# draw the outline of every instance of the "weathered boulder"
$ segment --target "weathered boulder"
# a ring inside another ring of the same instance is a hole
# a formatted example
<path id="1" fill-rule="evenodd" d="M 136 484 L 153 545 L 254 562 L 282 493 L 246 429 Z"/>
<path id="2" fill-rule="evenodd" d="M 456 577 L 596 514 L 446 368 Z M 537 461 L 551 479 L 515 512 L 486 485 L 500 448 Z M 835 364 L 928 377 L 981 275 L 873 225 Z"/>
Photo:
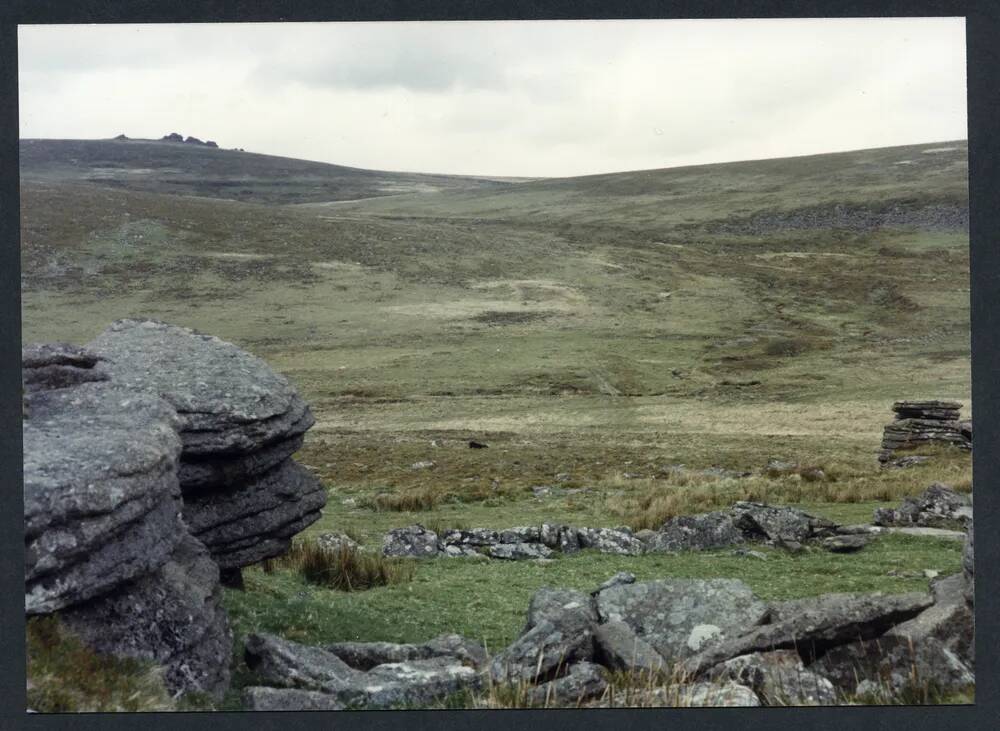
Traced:
<path id="1" fill-rule="evenodd" d="M 918 526 L 940 528 L 966 527 L 971 524 L 973 512 L 971 497 L 956 492 L 947 486 L 940 483 L 934 483 L 918 497 L 906 497 L 897 509 L 881 508 L 875 509 L 873 523 L 880 526 Z"/>
<path id="2" fill-rule="evenodd" d="M 630 626 L 620 621 L 609 621 L 594 627 L 595 661 L 613 670 L 622 670 L 647 673 L 649 674 L 667 670 L 667 664 L 663 657 L 651 645 L 636 634 Z"/>
<path id="3" fill-rule="evenodd" d="M 99 356 L 91 351 L 67 343 L 40 343 L 29 345 L 22 349 L 22 381 L 24 393 L 28 393 L 41 390 L 51 390 L 75 386 L 83 383 L 105 381 L 110 377 Z"/>
<path id="4" fill-rule="evenodd" d="M 590 661 L 593 656 L 593 626 L 579 626 L 571 622 L 556 624 L 546 619 L 536 624 L 513 643 L 492 658 L 489 667 L 489 672 L 493 682 L 536 682 L 548 679 L 570 664 L 580 661 Z"/>
<path id="5" fill-rule="evenodd" d="M 622 621 L 669 662 L 687 657 L 702 649 L 737 635 L 765 620 L 770 612 L 768 606 L 757 598 L 743 582 L 730 579 L 701 580 L 697 579 L 668 579 L 611 587 L 597 595 L 597 609 L 601 622 Z"/>
<path id="6" fill-rule="evenodd" d="M 222 593 L 219 583 L 219 570 L 202 544 L 191 536 L 185 536 L 170 555 L 168 561 L 155 572 L 121 585 L 104 595 L 60 612 L 61 621 L 88 645 L 99 652 L 151 661 L 164 668 L 164 683 L 172 692 L 199 692 L 221 697 L 229 684 L 232 639 L 226 614 L 221 605 Z"/>
<path id="7" fill-rule="evenodd" d="M 384 535 L 382 552 L 385 556 L 392 556 L 422 558 L 436 557 L 443 549 L 436 533 L 418 524 L 389 531 Z"/>
<path id="8" fill-rule="evenodd" d="M 355 541 L 344 533 L 332 532 L 327 532 L 317 535 L 314 541 L 318 547 L 326 551 L 337 552 L 344 549 L 355 551 L 362 550 L 361 546 Z"/>
<path id="9" fill-rule="evenodd" d="M 527 613 L 525 631 L 526 632 L 544 620 L 550 621 L 558 625 L 585 626 L 596 624 L 598 620 L 597 612 L 590 597 L 576 590 L 544 587 L 535 592 L 530 601 Z"/>
<path id="10" fill-rule="evenodd" d="M 795 508 L 784 506 L 771 506 L 765 504 L 741 501 L 734 504 L 732 509 L 735 524 L 749 540 L 753 538 L 772 542 L 785 541 L 803 542 L 832 535 L 836 527 L 831 521 L 811 515 Z"/>
<path id="11" fill-rule="evenodd" d="M 489 668 L 490 675 L 495 682 L 534 682 L 547 680 L 572 663 L 593 660 L 593 635 L 597 616 L 589 596 L 575 590 L 543 588 L 534 594 L 529 605 L 525 629 L 516 641 L 492 658 Z"/>
<path id="12" fill-rule="evenodd" d="M 932 581 L 931 589 L 934 600 L 934 604 L 913 618 L 891 628 L 883 637 L 895 637 L 904 638 L 915 644 L 919 644 L 930 638 L 937 640 L 970 668 L 974 668 L 974 613 L 964 599 L 965 578 L 961 573 Z"/>
<path id="13" fill-rule="evenodd" d="M 482 676 L 474 669 L 447 657 L 436 657 L 423 660 L 416 660 L 379 665 L 371 669 L 364 677 L 364 708 L 396 708 L 409 705 L 422 705 L 464 689 L 479 689 L 482 684 Z"/>
<path id="14" fill-rule="evenodd" d="M 223 489 L 199 492 L 185 497 L 184 518 L 192 533 L 206 545 L 221 568 L 234 568 L 251 564 L 284 553 L 289 547 L 293 536 L 318 519 L 327 498 L 325 489 L 310 472 L 291 460 L 286 460 L 271 471 L 249 480 L 238 490 Z"/>
<path id="15" fill-rule="evenodd" d="M 838 700 L 837 690 L 830 680 L 806 668 L 796 650 L 777 650 L 772 652 L 755 653 L 736 657 L 710 669 L 709 676 L 713 681 L 729 680 L 751 688 L 767 705 L 835 705 Z"/>
<path id="16" fill-rule="evenodd" d="M 644 545 L 626 528 L 577 528 L 577 538 L 580 548 L 587 549 L 595 549 L 602 553 L 609 553 L 625 555 L 641 555 L 644 551 Z"/>
<path id="17" fill-rule="evenodd" d="M 577 705 L 588 699 L 600 696 L 608 689 L 605 668 L 585 661 L 570 666 L 566 675 L 538 685 L 529 691 L 529 700 L 532 705 L 544 707 L 573 705 Z"/>
<path id="18" fill-rule="evenodd" d="M 87 383 L 76 387 L 31 393 L 27 399 L 29 416 L 24 423 L 24 487 L 25 609 L 28 614 L 46 613 L 94 598 L 127 581 L 158 570 L 187 532 L 179 516 L 181 504 L 176 472 L 180 444 L 175 429 L 178 419 L 169 405 L 154 397 L 131 393 L 106 383 Z"/>
<path id="19" fill-rule="evenodd" d="M 814 598 L 789 601 L 773 606 L 771 622 L 713 644 L 684 661 L 683 670 L 689 676 L 697 676 L 713 666 L 737 656 L 780 649 L 796 649 L 806 662 L 821 655 L 830 647 L 858 640 L 878 637 L 890 628 L 915 616 L 934 603 L 931 595 L 920 593 L 890 595 L 876 594 L 829 594 Z"/>
<path id="20" fill-rule="evenodd" d="M 687 550 L 704 550 L 742 544 L 745 540 L 743 533 L 736 525 L 734 514 L 730 511 L 716 511 L 702 514 L 675 517 L 664 524 L 647 545 L 647 550 L 651 552 L 673 552 Z"/>
<path id="21" fill-rule="evenodd" d="M 860 683 L 868 682 L 898 693 L 908 688 L 919 689 L 931 685 L 942 690 L 964 690 L 975 682 L 973 673 L 958 656 L 933 637 L 926 637 L 916 642 L 905 636 L 888 633 L 878 638 L 834 646 L 810 665 L 810 669 L 820 672 L 842 690 L 849 693 L 856 693 Z"/>

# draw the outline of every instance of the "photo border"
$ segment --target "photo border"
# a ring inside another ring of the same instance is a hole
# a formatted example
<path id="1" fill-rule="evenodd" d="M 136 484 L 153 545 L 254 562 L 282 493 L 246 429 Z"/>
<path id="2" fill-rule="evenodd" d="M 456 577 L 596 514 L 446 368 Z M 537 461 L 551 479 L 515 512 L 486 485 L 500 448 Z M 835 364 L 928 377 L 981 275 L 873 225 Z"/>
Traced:
<path id="1" fill-rule="evenodd" d="M 20 377 L 20 288 L 18 154 L 17 24 L 48 23 L 216 22 L 408 20 L 478 20 L 966 16 L 971 265 L 972 389 L 977 448 L 972 452 L 976 484 L 986 487 L 975 496 L 980 521 L 999 515 L 1000 453 L 982 447 L 1000 443 L 1000 254 L 990 235 L 1000 229 L 1000 5 L 994 0 L 798 0 L 676 0 L 672 2 L 625 0 L 610 2 L 553 0 L 474 2 L 454 0 L 340 2 L 235 0 L 155 2 L 144 0 L 7 0 L 0 10 L 0 295 L 0 517 L 0 575 L 12 583 L 0 602 L 0 728 L 49 729 L 142 729 L 149 731 L 179 727 L 231 731 L 253 725 L 255 731 L 292 728 L 407 729 L 525 729 L 543 726 L 552 730 L 589 728 L 676 729 L 785 728 L 844 729 L 906 728 L 910 731 L 1000 728 L 998 696 L 998 621 L 1000 606 L 996 590 L 1000 566 L 1000 531 L 982 529 L 977 536 L 976 650 L 977 662 L 976 704 L 967 706 L 849 707 L 723 709 L 597 709 L 418 711 L 264 712 L 25 714 L 25 660 L 23 604 L 19 589 L 23 554 Z"/>

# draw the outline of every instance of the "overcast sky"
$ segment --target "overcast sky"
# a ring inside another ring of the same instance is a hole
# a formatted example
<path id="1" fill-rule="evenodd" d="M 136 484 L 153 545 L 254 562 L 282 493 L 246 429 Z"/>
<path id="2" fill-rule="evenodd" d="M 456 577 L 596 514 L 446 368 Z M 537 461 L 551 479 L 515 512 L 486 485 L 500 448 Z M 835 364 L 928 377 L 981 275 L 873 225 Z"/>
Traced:
<path id="1" fill-rule="evenodd" d="M 964 19 L 563 21 L 65 26 L 20 27 L 20 136 L 57 138 L 158 137 L 173 131 L 252 151 L 378 169 L 493 175 L 561 176 L 812 153 L 966 138 Z"/>

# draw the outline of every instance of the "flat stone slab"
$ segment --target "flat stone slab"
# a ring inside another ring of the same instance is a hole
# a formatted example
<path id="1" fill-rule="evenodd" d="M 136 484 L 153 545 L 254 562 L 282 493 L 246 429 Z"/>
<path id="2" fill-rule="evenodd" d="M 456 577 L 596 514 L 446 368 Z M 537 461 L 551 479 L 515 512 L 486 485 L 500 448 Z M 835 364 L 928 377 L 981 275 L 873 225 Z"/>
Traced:
<path id="1" fill-rule="evenodd" d="M 696 677 L 710 668 L 734 657 L 753 653 L 784 649 L 795 649 L 806 658 L 812 654 L 822 653 L 828 647 L 861 639 L 877 637 L 892 627 L 914 617 L 934 602 L 930 594 L 914 593 L 893 595 L 875 594 L 829 594 L 814 598 L 783 602 L 772 607 L 772 622 L 753 628 L 715 644 L 683 661 L 683 670 L 689 677 Z"/>

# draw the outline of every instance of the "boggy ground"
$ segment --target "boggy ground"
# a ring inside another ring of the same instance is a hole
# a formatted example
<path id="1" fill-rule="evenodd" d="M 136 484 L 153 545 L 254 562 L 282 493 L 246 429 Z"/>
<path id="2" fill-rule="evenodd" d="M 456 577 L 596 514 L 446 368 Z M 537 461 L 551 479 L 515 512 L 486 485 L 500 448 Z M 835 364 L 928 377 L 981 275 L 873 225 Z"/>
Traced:
<path id="1" fill-rule="evenodd" d="M 258 354 L 295 381 L 318 417 L 300 455 L 331 491 L 324 517 L 303 538 L 329 530 L 346 531 L 373 548 L 386 530 L 418 522 L 437 527 L 507 527 L 553 520 L 591 526 L 652 525 L 674 514 L 707 510 L 743 499 L 795 504 L 844 523 L 868 522 L 874 508 L 920 492 L 935 479 L 970 490 L 969 455 L 942 452 L 933 462 L 903 471 L 879 471 L 874 458 L 896 399 L 944 398 L 970 405 L 966 148 L 963 142 L 581 178 L 519 182 L 453 178 L 438 181 L 288 163 L 237 152 L 103 142 L 100 149 L 35 142 L 22 167 L 23 339 L 85 342 L 118 317 L 154 317 L 220 336 Z M 349 594 L 306 584 L 290 570 L 246 571 L 246 590 L 226 593 L 238 638 L 261 628 L 304 642 L 354 639 L 420 641 L 444 631 L 458 631 L 498 649 L 517 634 L 530 593 L 544 584 L 589 589 L 623 568 L 644 579 L 668 576 L 739 576 L 765 599 L 843 591 L 904 591 L 927 586 L 922 570 L 958 571 L 961 546 L 943 540 L 884 536 L 856 555 L 768 553 L 767 561 L 719 552 L 672 556 L 565 555 L 548 564 L 438 560 L 420 563 L 407 583 Z M 823 468 L 827 479 L 813 482 L 759 474 L 770 457 Z M 749 479 L 723 480 L 665 470 L 679 463 L 694 471 L 715 466 L 754 473 Z M 253 179 L 235 195 L 231 180 Z M 536 498 L 533 486 L 558 488 Z M 469 438 L 490 445 L 470 450 Z"/>

